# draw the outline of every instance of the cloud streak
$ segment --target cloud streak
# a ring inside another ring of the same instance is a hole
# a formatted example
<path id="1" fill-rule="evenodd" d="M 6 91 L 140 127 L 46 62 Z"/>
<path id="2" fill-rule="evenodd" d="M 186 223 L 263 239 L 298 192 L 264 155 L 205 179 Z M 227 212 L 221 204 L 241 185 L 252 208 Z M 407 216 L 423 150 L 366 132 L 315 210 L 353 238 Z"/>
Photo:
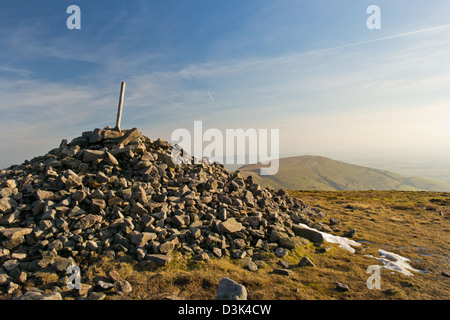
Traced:
<path id="1" fill-rule="evenodd" d="M 316 151 L 335 149 L 348 140 L 358 147 L 368 141 L 383 142 L 387 149 L 402 148 L 409 140 L 426 146 L 426 138 L 433 139 L 434 147 L 446 142 L 450 133 L 435 116 L 423 121 L 427 108 L 444 118 L 443 109 L 434 107 L 449 100 L 450 66 L 447 61 L 450 53 L 449 23 L 431 27 L 417 27 L 414 31 L 398 32 L 401 28 L 392 28 L 392 35 L 357 42 L 355 35 L 331 40 L 327 34 L 320 46 L 312 40 L 314 35 L 320 39 L 322 31 L 305 38 L 305 44 L 267 53 L 255 49 L 267 46 L 280 37 L 288 30 L 299 31 L 301 24 L 282 23 L 273 26 L 273 32 L 267 35 L 258 34 L 258 26 L 265 25 L 265 30 L 270 29 L 264 18 L 272 14 L 270 8 L 279 10 L 270 20 L 274 23 L 283 18 L 287 5 L 269 4 L 241 23 L 241 27 L 225 32 L 197 51 L 178 42 L 167 45 L 165 35 L 179 41 L 182 27 L 194 23 L 193 19 L 174 26 L 163 23 L 162 40 L 147 35 L 157 32 L 144 22 L 155 15 L 146 2 L 139 1 L 144 13 L 136 16 L 123 12 L 103 24 L 95 25 L 99 29 L 84 29 L 82 33 L 57 34 L 45 37 L 40 33 L 42 29 L 18 26 L 1 40 L 6 49 L 0 55 L 6 62 L 0 64 L 0 125 L 6 133 L 0 140 L 0 148 L 12 156 L 2 156 L 0 166 L 9 165 L 14 153 L 18 163 L 25 158 L 25 141 L 45 149 L 70 135 L 77 135 L 86 130 L 114 124 L 120 81 L 127 81 L 122 126 L 137 126 L 148 135 L 170 135 L 170 131 L 179 127 L 191 127 L 194 120 L 204 120 L 205 126 L 220 128 L 253 128 L 257 127 L 280 128 L 284 143 L 284 153 L 293 148 L 299 153 L 307 147 Z M 196 29 L 190 29 L 191 35 L 206 34 L 204 27 L 196 25 Z M 396 137 L 395 125 L 408 130 L 406 136 Z M 113 26 L 128 17 L 135 17 L 126 23 L 122 31 Z M 219 52 L 230 43 L 235 43 L 226 55 Z M 400 121 L 410 110 L 412 115 L 405 124 Z M 308 30 L 322 27 L 310 21 Z M 247 48 L 256 47 L 241 54 L 240 47 Z M 290 11 L 289 16 L 293 22 L 297 16 Z M 169 16 L 170 22 L 176 22 L 176 16 Z M 147 45 L 132 47 L 140 41 Z M 308 139 L 309 144 L 296 143 Z M 333 46 L 338 40 L 344 45 Z M 295 37 L 291 34 L 285 44 Z M 57 68 L 66 65 L 72 69 Z M 117 37 L 110 35 L 118 30 Z"/>
<path id="2" fill-rule="evenodd" d="M 323 50 L 329 50 L 338 49 L 356 46 L 378 42 L 388 40 L 405 37 L 418 34 L 425 33 L 432 31 L 449 28 L 450 24 L 441 25 L 441 26 L 425 28 L 424 29 L 407 32 L 389 36 L 368 40 L 351 43 L 333 47 L 328 48 Z"/>

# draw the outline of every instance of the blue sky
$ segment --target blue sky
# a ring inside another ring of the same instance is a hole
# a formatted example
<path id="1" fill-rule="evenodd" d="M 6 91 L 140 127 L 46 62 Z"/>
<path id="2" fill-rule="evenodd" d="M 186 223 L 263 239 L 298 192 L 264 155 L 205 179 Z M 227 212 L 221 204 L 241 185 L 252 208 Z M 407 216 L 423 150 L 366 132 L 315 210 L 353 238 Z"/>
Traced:
<path id="1" fill-rule="evenodd" d="M 45 153 L 58 145 L 62 138 L 71 139 L 88 130 L 114 124 L 121 80 L 127 82 L 122 128 L 138 127 L 147 137 L 169 139 L 172 131 L 178 128 L 193 129 L 194 120 L 202 120 L 204 128 L 255 128 L 280 129 L 280 151 L 282 155 L 311 154 L 330 156 L 338 159 L 381 157 L 450 157 L 450 15 L 450 3 L 446 1 L 384 1 L 338 0 L 318 1 L 216 0 L 153 1 L 16 0 L 2 2 L 0 9 L 0 143 L 2 168 Z M 81 30 L 68 30 L 66 8 L 73 3 L 81 8 Z M 368 30 L 366 8 L 373 3 L 381 8 L 381 30 Z"/>

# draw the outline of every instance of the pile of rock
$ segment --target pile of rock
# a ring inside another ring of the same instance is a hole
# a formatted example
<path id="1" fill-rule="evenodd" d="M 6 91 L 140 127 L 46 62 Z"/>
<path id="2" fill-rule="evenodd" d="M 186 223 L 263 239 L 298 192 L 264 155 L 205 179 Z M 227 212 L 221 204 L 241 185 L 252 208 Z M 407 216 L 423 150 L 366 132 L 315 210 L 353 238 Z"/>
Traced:
<path id="1" fill-rule="evenodd" d="M 178 250 L 198 260 L 226 256 L 237 258 L 251 257 L 262 252 L 275 252 L 278 248 L 293 249 L 304 238 L 320 243 L 324 240 L 319 233 L 297 226 L 300 222 L 325 232 L 327 227 L 313 220 L 326 216 L 322 211 L 288 195 L 286 191 L 263 188 L 238 172 L 228 173 L 223 165 L 209 162 L 175 164 L 171 155 L 172 145 L 160 139 L 154 141 L 142 135 L 136 128 L 119 132 L 108 127 L 84 133 L 70 142 L 62 141 L 61 146 L 22 164 L 0 171 L 0 287 L 7 293 L 20 292 L 21 286 L 29 280 L 35 281 L 43 270 L 63 278 L 68 267 L 81 259 L 105 254 L 114 257 L 119 251 L 132 255 L 139 261 L 152 261 L 163 266 L 170 261 L 172 250 Z"/>

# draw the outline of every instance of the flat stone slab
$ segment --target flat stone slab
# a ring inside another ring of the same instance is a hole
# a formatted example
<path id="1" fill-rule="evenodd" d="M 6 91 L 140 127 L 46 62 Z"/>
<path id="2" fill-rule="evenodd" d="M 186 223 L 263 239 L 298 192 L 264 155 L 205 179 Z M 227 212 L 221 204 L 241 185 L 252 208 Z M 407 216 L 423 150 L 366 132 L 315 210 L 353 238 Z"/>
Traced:
<path id="1" fill-rule="evenodd" d="M 287 269 L 278 268 L 274 268 L 273 271 L 274 274 L 284 275 L 286 276 L 290 276 L 292 275 L 292 271 Z"/>
<path id="2" fill-rule="evenodd" d="M 295 225 L 292 227 L 292 231 L 298 236 L 305 238 L 314 243 L 323 243 L 324 239 L 322 234 L 319 232 L 311 229 L 307 229 L 300 226 Z"/>
<path id="3" fill-rule="evenodd" d="M 1 230 L 0 229 L 0 234 L 4 237 L 10 240 L 18 238 L 25 235 L 29 234 L 34 230 L 31 228 L 9 228 Z"/>
<path id="4" fill-rule="evenodd" d="M 161 266 L 165 266 L 166 265 L 170 262 L 172 258 L 169 256 L 162 254 L 148 254 L 145 256 L 146 260 L 152 261 Z"/>
<path id="5" fill-rule="evenodd" d="M 228 233 L 232 233 L 237 232 L 242 230 L 243 228 L 242 224 L 234 219 L 235 218 L 230 218 L 220 224 L 220 230 L 223 232 Z"/>

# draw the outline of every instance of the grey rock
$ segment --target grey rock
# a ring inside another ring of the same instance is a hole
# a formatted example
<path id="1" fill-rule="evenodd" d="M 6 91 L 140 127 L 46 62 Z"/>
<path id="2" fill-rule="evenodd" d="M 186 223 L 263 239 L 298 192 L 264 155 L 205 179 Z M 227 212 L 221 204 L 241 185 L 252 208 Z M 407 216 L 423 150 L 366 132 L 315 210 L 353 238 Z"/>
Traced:
<path id="1" fill-rule="evenodd" d="M 222 250 L 218 248 L 214 247 L 212 250 L 213 255 L 218 258 L 222 257 Z"/>
<path id="2" fill-rule="evenodd" d="M 237 249 L 241 249 L 245 247 L 246 245 L 246 241 L 243 239 L 239 238 L 232 240 L 232 243 L 235 247 Z"/>
<path id="3" fill-rule="evenodd" d="M 201 230 L 199 228 L 193 227 L 191 226 L 189 229 L 190 233 L 191 231 L 191 236 L 195 239 L 199 238 L 201 235 Z"/>
<path id="4" fill-rule="evenodd" d="M 248 270 L 252 271 L 256 271 L 258 270 L 258 266 L 252 261 L 248 261 L 247 266 Z"/>
<path id="5" fill-rule="evenodd" d="M 246 288 L 242 285 L 229 278 L 225 277 L 221 279 L 216 295 L 216 300 L 247 300 L 247 292 Z"/>
<path id="6" fill-rule="evenodd" d="M 318 253 L 325 253 L 333 249 L 331 248 L 333 247 L 319 247 L 321 248 L 317 248 L 316 251 Z"/>
<path id="7" fill-rule="evenodd" d="M 29 234 L 34 230 L 31 228 L 6 228 L 2 230 L 0 230 L 0 235 L 8 239 L 14 239 L 19 238 L 25 235 Z"/>
<path id="8" fill-rule="evenodd" d="M 82 163 L 80 160 L 72 157 L 66 157 L 61 161 L 62 165 L 69 168 L 73 170 L 78 169 L 79 167 Z"/>
<path id="9" fill-rule="evenodd" d="M 156 263 L 157 264 L 161 266 L 165 266 L 166 265 L 170 262 L 172 258 L 170 256 L 162 254 L 147 254 L 145 258 L 146 259 Z"/>
<path id="10" fill-rule="evenodd" d="M 171 223 L 175 226 L 179 228 L 184 226 L 189 225 L 190 221 L 190 219 L 189 215 L 177 215 L 172 218 Z"/>
<path id="11" fill-rule="evenodd" d="M 253 195 L 251 191 L 245 191 L 244 195 L 244 199 L 246 203 L 252 203 L 254 199 Z"/>
<path id="12" fill-rule="evenodd" d="M 145 246 L 150 241 L 156 240 L 157 236 L 156 233 L 146 232 L 142 232 L 134 231 L 129 234 L 130 240 L 132 243 L 138 246 Z"/>
<path id="13" fill-rule="evenodd" d="M 329 220 L 329 222 L 331 226 L 340 224 L 340 220 L 336 218 L 332 217 L 330 217 Z"/>
<path id="14" fill-rule="evenodd" d="M 77 188 L 82 186 L 82 180 L 79 176 L 74 173 L 75 174 L 70 174 L 65 182 L 65 188 L 68 190 L 72 188 Z"/>
<path id="15" fill-rule="evenodd" d="M 19 266 L 19 263 L 14 259 L 10 260 L 4 261 L 2 267 L 8 272 L 10 272 L 14 269 Z"/>
<path id="16" fill-rule="evenodd" d="M 207 260 L 209 259 L 209 255 L 207 253 L 203 252 L 204 253 L 200 253 L 194 256 L 194 260 L 198 261 L 202 261 Z"/>
<path id="17" fill-rule="evenodd" d="M 246 220 L 252 227 L 257 228 L 261 222 L 262 221 L 262 217 L 260 216 L 248 216 Z"/>
<path id="18" fill-rule="evenodd" d="M 131 211 L 131 212 L 137 214 L 141 216 L 141 215 L 148 214 L 148 210 L 144 208 L 144 207 L 141 203 L 137 202 L 135 206 L 134 205 Z"/>
<path id="19" fill-rule="evenodd" d="M 86 242 L 86 247 L 87 247 L 92 251 L 94 251 L 98 250 L 99 246 L 98 246 L 97 242 L 93 241 L 94 240 L 90 240 Z"/>
<path id="20" fill-rule="evenodd" d="M 15 291 L 19 289 L 20 287 L 19 285 L 13 282 L 9 282 L 9 284 L 7 286 L 6 292 L 7 294 L 11 294 Z"/>
<path id="21" fill-rule="evenodd" d="M 289 237 L 283 237 L 279 239 L 278 243 L 280 247 L 287 249 L 293 249 L 296 247 L 301 247 L 309 244 L 310 243 L 307 239 L 297 236 L 292 237 L 287 236 Z"/>
<path id="22" fill-rule="evenodd" d="M 120 144 L 124 146 L 128 145 L 131 141 L 141 136 L 141 135 L 137 128 L 135 128 L 125 131 L 125 133 L 122 137 L 117 139 L 117 144 Z"/>
<path id="23" fill-rule="evenodd" d="M 291 263 L 288 261 L 284 260 L 280 260 L 276 263 L 279 264 L 283 269 L 287 269 L 291 267 Z"/>
<path id="24" fill-rule="evenodd" d="M 80 203 L 85 199 L 86 195 L 86 193 L 85 192 L 81 190 L 78 190 L 74 192 L 71 196 L 72 199 L 79 202 Z"/>
<path id="25" fill-rule="evenodd" d="M 1 199 L 0 200 L 0 213 L 6 213 L 14 209 L 18 205 L 16 201 L 15 200 L 11 198 L 6 197 Z"/>
<path id="26" fill-rule="evenodd" d="M 67 270 L 70 265 L 75 265 L 75 262 L 72 257 L 66 258 L 58 256 L 53 258 L 53 265 L 56 269 L 57 271 L 62 272 L 68 271 Z"/>
<path id="27" fill-rule="evenodd" d="M 322 234 L 315 230 L 307 229 L 300 226 L 294 225 L 293 225 L 292 229 L 294 233 L 298 236 L 305 238 L 314 243 L 323 243 L 324 240 Z"/>
<path id="28" fill-rule="evenodd" d="M 221 231 L 227 233 L 232 233 L 237 232 L 242 230 L 243 228 L 242 224 L 239 222 L 237 222 L 235 218 L 230 218 L 223 222 L 219 225 Z"/>
<path id="29" fill-rule="evenodd" d="M 218 213 L 218 219 L 222 220 L 220 221 L 225 221 L 227 218 L 227 212 L 226 208 L 221 208 Z"/>
<path id="30" fill-rule="evenodd" d="M 89 228 L 93 226 L 95 223 L 100 222 L 103 220 L 102 216 L 98 215 L 88 214 L 88 215 L 82 218 L 75 223 L 73 227 L 75 229 L 80 229 L 84 230 Z"/>
<path id="31" fill-rule="evenodd" d="M 292 271 L 288 269 L 276 268 L 274 268 L 273 271 L 274 274 L 284 275 L 286 276 L 290 276 L 292 275 Z"/>
<path id="32" fill-rule="evenodd" d="M 53 292 L 51 293 L 45 294 L 41 296 L 38 300 L 63 300 L 61 294 L 58 292 Z"/>
<path id="33" fill-rule="evenodd" d="M 275 251 L 275 255 L 280 258 L 282 258 L 288 255 L 288 254 L 287 250 L 281 247 L 277 247 Z"/>
<path id="34" fill-rule="evenodd" d="M 356 233 L 356 229 L 352 229 L 348 231 L 343 234 L 344 237 L 352 238 L 354 237 Z"/>
<path id="35" fill-rule="evenodd" d="M 304 267 L 308 266 L 315 267 L 315 264 L 307 257 L 303 257 L 300 261 L 297 266 L 300 267 Z"/>
<path id="36" fill-rule="evenodd" d="M 106 282 L 101 280 L 99 280 L 96 284 L 98 287 L 104 290 L 108 290 L 114 287 L 113 283 Z"/>
<path id="37" fill-rule="evenodd" d="M 98 172 L 100 173 L 97 173 L 96 178 L 97 182 L 101 183 L 105 183 L 109 182 L 110 178 L 102 172 Z"/>
<path id="38" fill-rule="evenodd" d="M 21 237 L 16 237 L 11 239 L 7 239 L 1 242 L 2 246 L 7 249 L 12 250 L 16 248 L 22 244 L 26 241 L 24 236 L 19 236 Z"/>
<path id="39" fill-rule="evenodd" d="M 117 159 L 110 153 L 109 152 L 105 152 L 105 161 L 109 164 L 113 166 L 115 166 L 119 165 L 119 163 Z"/>
<path id="40" fill-rule="evenodd" d="M 108 274 L 112 281 L 115 282 L 123 280 L 119 273 L 115 270 L 111 270 Z"/>
<path id="41" fill-rule="evenodd" d="M 16 221 L 19 217 L 21 212 L 19 210 L 15 210 L 15 211 L 11 213 L 4 216 L 0 219 L 1 221 L 0 223 L 3 225 L 9 225 Z"/>
<path id="42" fill-rule="evenodd" d="M 104 300 L 106 298 L 106 294 L 105 294 L 101 292 L 89 292 L 88 297 L 87 295 L 87 300 L 95 300 L 93 301 L 100 300 Z"/>
<path id="43" fill-rule="evenodd" d="M 35 194 L 38 199 L 41 200 L 51 199 L 53 196 L 54 195 L 53 192 L 44 190 L 38 189 Z"/>
<path id="44" fill-rule="evenodd" d="M 9 250 L 5 248 L 0 247 L 0 259 L 1 259 L 8 256 L 10 254 L 10 250 Z"/>
<path id="45" fill-rule="evenodd" d="M 0 273 L 0 286 L 4 286 L 8 284 L 10 279 L 7 274 Z"/>
<path id="46" fill-rule="evenodd" d="M 8 187 L 0 189 L 0 198 L 7 198 L 11 196 L 12 194 L 13 193 L 11 188 Z"/>
<path id="47" fill-rule="evenodd" d="M 40 268 L 45 268 L 50 265 L 54 263 L 55 255 L 51 252 L 46 251 L 42 252 L 42 257 L 43 258 L 39 259 L 37 263 Z"/>
<path id="48" fill-rule="evenodd" d="M 335 282 L 335 289 L 340 292 L 344 292 L 349 290 L 349 286 L 345 284 L 339 282 Z"/>
<path id="49" fill-rule="evenodd" d="M 92 288 L 92 285 L 86 284 L 84 283 L 80 283 L 80 287 L 77 292 L 80 297 L 86 297 Z"/>
<path id="50" fill-rule="evenodd" d="M 114 290 L 120 295 L 125 295 L 131 292 L 132 291 L 132 287 L 129 282 L 124 280 L 122 280 L 114 282 Z"/>
<path id="51" fill-rule="evenodd" d="M 29 291 L 23 294 L 18 297 L 14 298 L 14 300 L 41 300 L 41 299 L 43 295 L 41 292 L 37 291 Z"/>
<path id="52" fill-rule="evenodd" d="M 172 252 L 174 248 L 175 247 L 173 242 L 172 241 L 168 241 L 161 244 L 160 244 L 158 249 L 160 253 L 165 254 Z"/>
<path id="53" fill-rule="evenodd" d="M 106 208 L 106 203 L 104 199 L 92 199 L 92 206 L 91 204 L 92 209 L 94 212 L 98 212 Z"/>
<path id="54" fill-rule="evenodd" d="M 23 284 L 27 281 L 28 277 L 28 274 L 25 272 L 21 271 L 17 268 L 13 270 L 12 271 L 10 274 L 14 281 L 18 283 Z"/>
<path id="55" fill-rule="evenodd" d="M 104 151 L 100 150 L 90 150 L 88 149 L 84 151 L 83 156 L 83 162 L 95 162 L 103 158 L 104 154 Z"/>
<path id="56" fill-rule="evenodd" d="M 74 206 L 68 214 L 68 217 L 71 218 L 86 214 L 86 212 L 84 210 L 77 206 Z"/>

